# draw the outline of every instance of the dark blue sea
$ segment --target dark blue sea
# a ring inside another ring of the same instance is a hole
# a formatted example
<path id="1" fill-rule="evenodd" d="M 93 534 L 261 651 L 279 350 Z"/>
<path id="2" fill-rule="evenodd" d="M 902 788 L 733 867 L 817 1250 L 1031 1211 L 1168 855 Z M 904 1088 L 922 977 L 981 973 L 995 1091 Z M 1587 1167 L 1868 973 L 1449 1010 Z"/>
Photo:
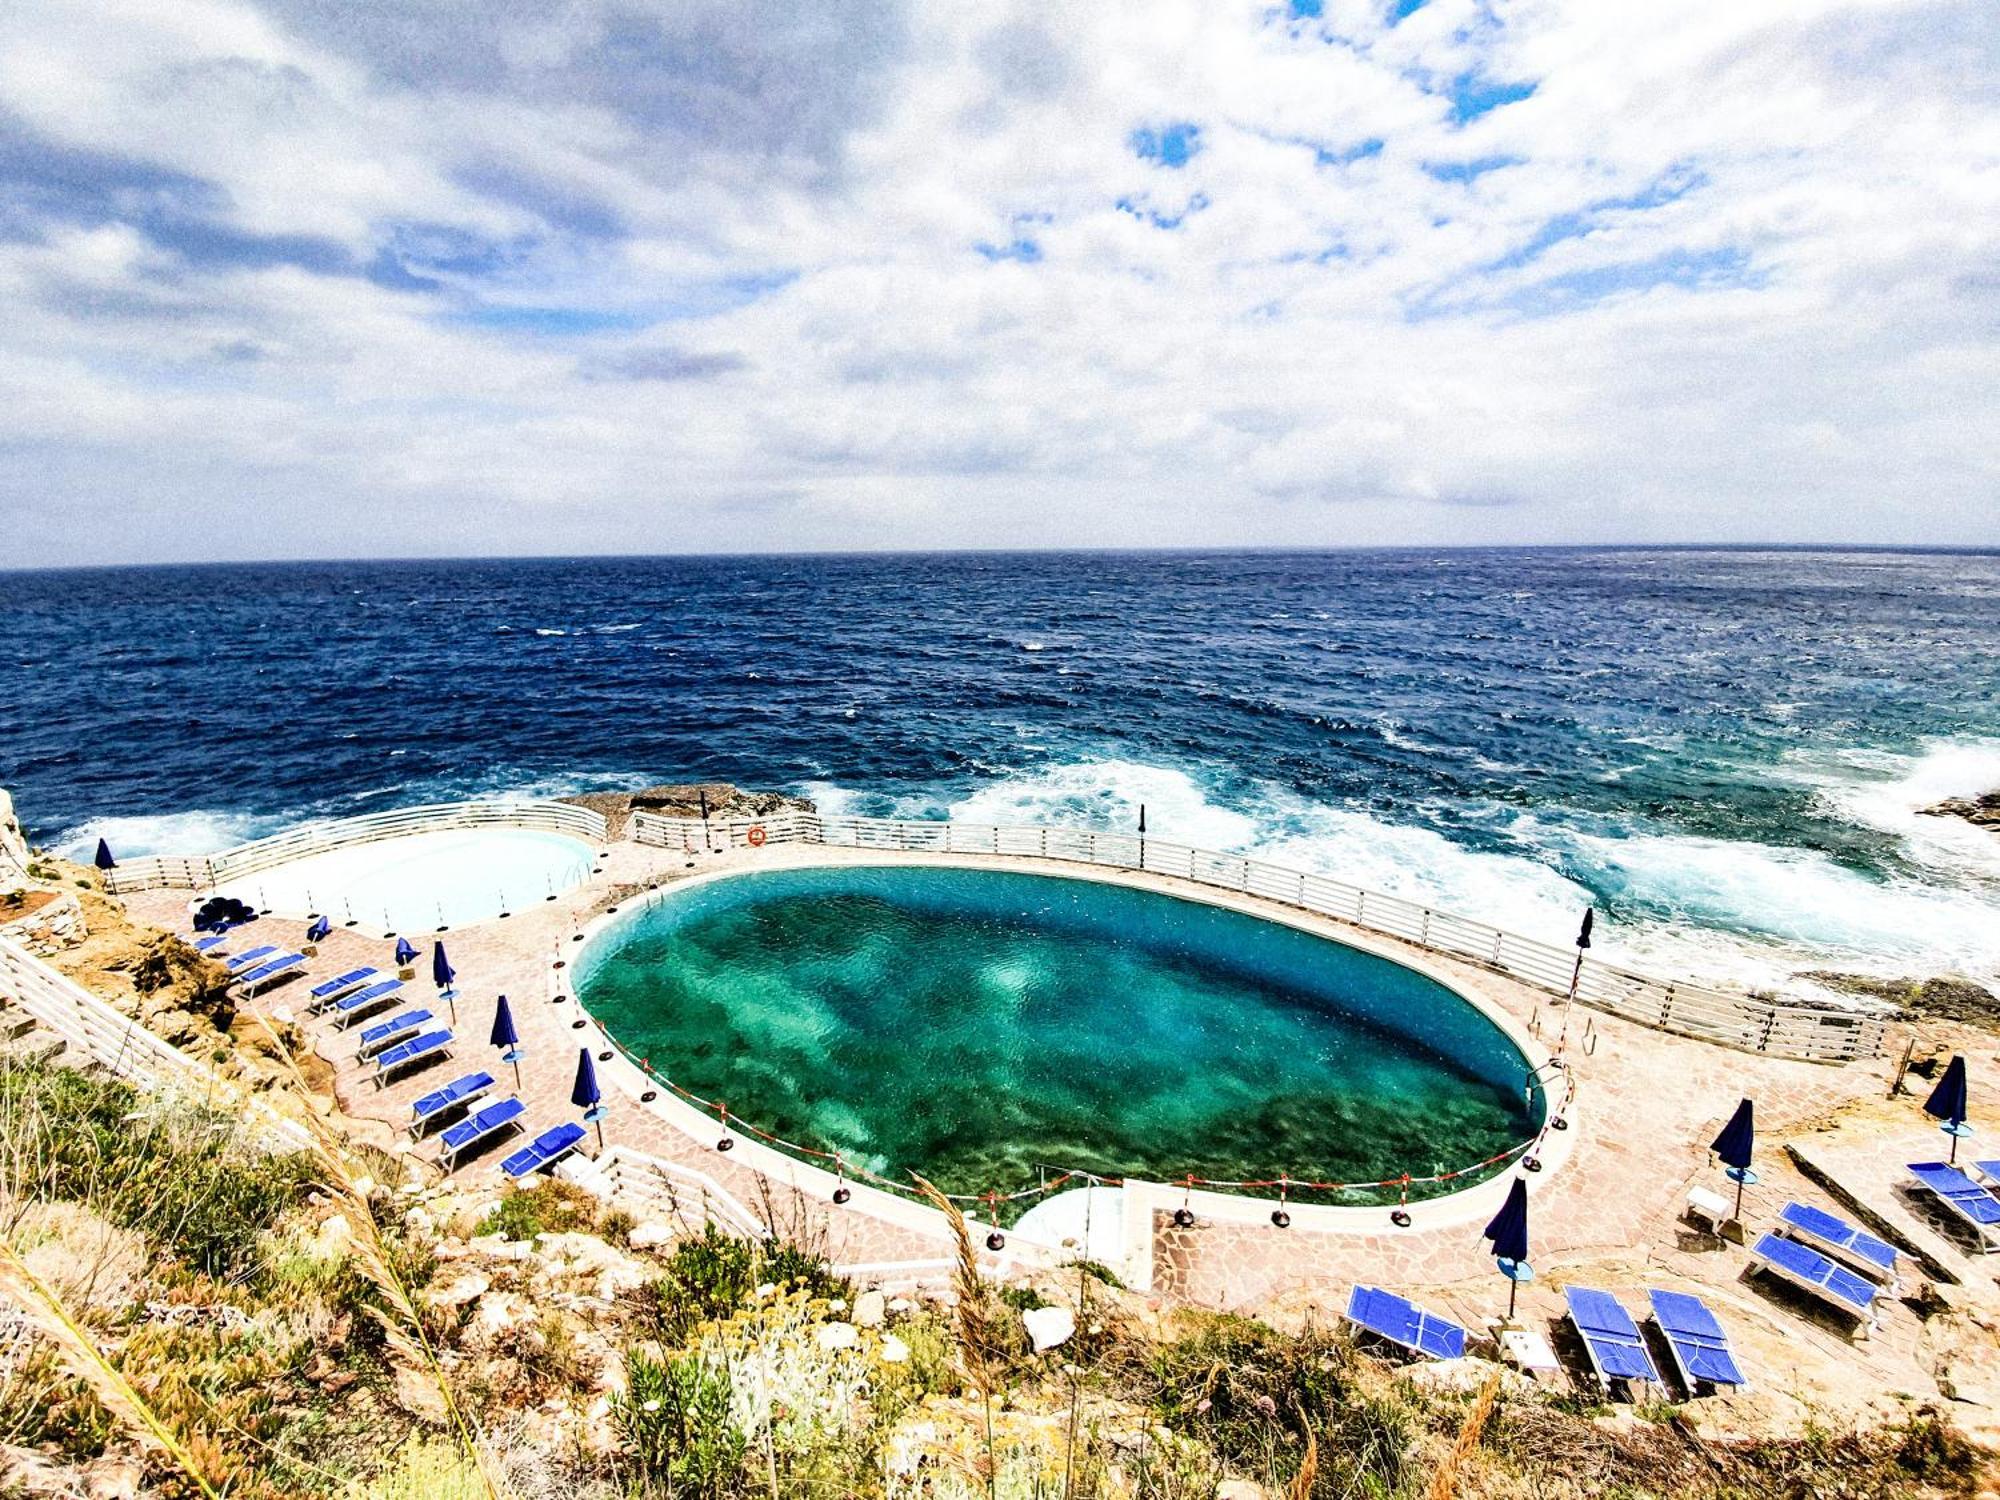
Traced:
<path id="1" fill-rule="evenodd" d="M 1814 965 L 2000 977 L 2000 836 L 1916 810 L 1943 797 L 2000 787 L 2000 555 L 1914 552 L 1502 550 L 464 561 L 0 573 L 0 775 L 36 838 L 76 850 L 105 835 L 119 853 L 215 848 L 301 820 L 494 791 L 547 793 L 700 778 L 798 790 L 836 810 L 1131 827 L 1142 801 L 1156 836 L 1289 860 L 1565 942 L 1583 905 L 1597 903 L 1603 947 L 1659 969 L 1773 986 Z"/>

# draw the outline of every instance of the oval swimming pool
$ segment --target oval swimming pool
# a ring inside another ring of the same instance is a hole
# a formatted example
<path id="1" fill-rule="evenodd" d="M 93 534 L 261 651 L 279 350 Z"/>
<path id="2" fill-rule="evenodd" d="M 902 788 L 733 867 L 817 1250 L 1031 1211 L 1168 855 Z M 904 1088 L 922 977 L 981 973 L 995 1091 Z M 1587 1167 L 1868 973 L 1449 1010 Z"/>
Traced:
<path id="1" fill-rule="evenodd" d="M 833 866 L 735 874 L 670 889 L 616 918 L 577 955 L 576 995 L 633 1057 L 760 1129 L 906 1182 L 911 1169 L 956 1192 L 1010 1191 L 1066 1168 L 1175 1181 L 1187 1174 L 1224 1183 L 1278 1177 L 1355 1184 L 1466 1167 L 1518 1144 L 1538 1129 L 1545 1104 L 1520 1050 L 1480 1009 L 1430 977 L 1371 953 L 1233 910 L 1096 880 L 941 866 Z M 1378 1203 L 1396 1193 L 1355 1189 L 1324 1201 Z M 1410 1191 L 1413 1199 L 1471 1185 L 1464 1180 Z"/>

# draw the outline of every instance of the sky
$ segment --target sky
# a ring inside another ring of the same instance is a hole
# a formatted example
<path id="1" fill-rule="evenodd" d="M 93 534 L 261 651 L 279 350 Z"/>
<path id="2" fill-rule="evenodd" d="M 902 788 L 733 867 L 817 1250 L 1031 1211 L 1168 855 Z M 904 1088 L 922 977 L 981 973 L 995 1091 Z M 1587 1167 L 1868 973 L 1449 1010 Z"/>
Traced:
<path id="1" fill-rule="evenodd" d="M 2000 7 L 1991 0 L 1312 0 L 750 6 L 666 0 L 35 0 L 0 13 L 0 566 L 301 557 L 986 547 L 1703 542 L 2000 544 Z"/>

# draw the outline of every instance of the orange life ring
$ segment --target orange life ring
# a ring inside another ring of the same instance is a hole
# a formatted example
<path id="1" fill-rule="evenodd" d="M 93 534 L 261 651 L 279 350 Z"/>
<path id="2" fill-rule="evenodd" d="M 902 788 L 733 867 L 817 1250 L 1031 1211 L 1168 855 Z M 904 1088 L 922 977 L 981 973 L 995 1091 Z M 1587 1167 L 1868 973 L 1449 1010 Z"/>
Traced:
<path id="1" fill-rule="evenodd" d="M 761 847 L 766 843 L 767 837 L 766 831 L 762 825 L 752 825 L 747 831 L 745 837 L 748 844 L 752 847 Z"/>

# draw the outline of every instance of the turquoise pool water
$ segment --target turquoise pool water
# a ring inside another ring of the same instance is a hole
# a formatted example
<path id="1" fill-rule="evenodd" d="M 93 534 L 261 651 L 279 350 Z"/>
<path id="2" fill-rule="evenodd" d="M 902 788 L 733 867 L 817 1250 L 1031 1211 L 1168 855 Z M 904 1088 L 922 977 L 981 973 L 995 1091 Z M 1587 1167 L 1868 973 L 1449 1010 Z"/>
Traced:
<path id="1" fill-rule="evenodd" d="M 1235 1181 L 1279 1176 L 1351 1183 L 1467 1165 L 1519 1142 L 1539 1126 L 1543 1102 L 1519 1050 L 1479 1011 L 1430 978 L 1371 954 L 1233 911 L 1100 882 L 1007 872 L 926 867 L 836 867 L 744 874 L 663 893 L 655 905 L 627 912 L 578 955 L 577 996 L 636 1057 L 755 1126 L 903 1180 L 916 1169 L 954 1192 L 1006 1191 L 1033 1183 L 1044 1168 Z M 1357 1191 L 1339 1201 L 1381 1201 L 1385 1194 Z"/>

